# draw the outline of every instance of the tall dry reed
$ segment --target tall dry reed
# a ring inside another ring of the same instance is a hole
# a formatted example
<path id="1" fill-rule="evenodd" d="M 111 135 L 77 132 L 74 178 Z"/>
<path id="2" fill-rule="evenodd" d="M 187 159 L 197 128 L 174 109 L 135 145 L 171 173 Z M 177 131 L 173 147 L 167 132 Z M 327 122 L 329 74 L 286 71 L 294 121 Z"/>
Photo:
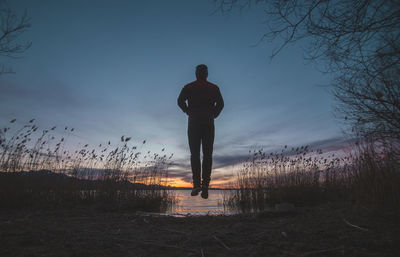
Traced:
<path id="1" fill-rule="evenodd" d="M 392 209 L 400 207 L 400 167 L 399 148 L 397 144 L 392 142 L 387 142 L 368 140 L 364 140 L 363 142 L 359 142 L 354 148 L 351 158 L 353 166 L 351 172 L 351 182 L 354 199 L 366 205 Z"/>
<path id="2" fill-rule="evenodd" d="M 338 156 L 337 153 L 326 154 L 319 150 L 310 150 L 308 146 L 289 149 L 285 146 L 280 152 L 266 154 L 263 150 L 249 152 L 250 156 L 238 173 L 234 192 L 224 199 L 226 205 L 237 208 L 243 211 L 252 211 L 261 210 L 276 203 L 287 202 L 297 205 L 312 205 L 327 201 L 344 200 L 394 208 L 400 207 L 400 168 L 398 156 L 394 155 L 393 146 L 378 144 L 368 141 L 363 141 L 354 146 L 351 152 Z"/>
<path id="3" fill-rule="evenodd" d="M 163 147 L 161 154 L 148 151 L 142 153 L 145 149 L 146 140 L 134 145 L 130 137 L 122 136 L 118 143 L 113 143 L 109 141 L 93 146 L 84 143 L 80 149 L 66 144 L 66 139 L 74 134 L 74 128 L 65 127 L 59 128 L 39 129 L 32 119 L 20 129 L 15 128 L 15 120 L 10 121 L 10 126 L 1 129 L 0 136 L 0 201 L 3 206 L 41 206 L 45 205 L 54 206 L 71 206 L 81 203 L 93 203 L 101 206 L 105 209 L 116 209 L 125 208 L 151 210 L 163 210 L 171 201 L 171 197 L 163 187 L 167 185 L 168 169 L 172 155 L 167 156 Z"/>

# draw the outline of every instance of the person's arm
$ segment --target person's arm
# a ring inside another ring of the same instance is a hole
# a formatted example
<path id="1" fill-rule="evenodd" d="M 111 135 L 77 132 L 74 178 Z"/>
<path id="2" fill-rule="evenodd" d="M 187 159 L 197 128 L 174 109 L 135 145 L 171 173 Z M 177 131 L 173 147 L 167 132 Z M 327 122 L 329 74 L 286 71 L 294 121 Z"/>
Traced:
<path id="1" fill-rule="evenodd" d="M 224 101 L 220 91 L 218 87 L 217 92 L 216 100 L 214 110 L 214 118 L 217 118 L 221 112 L 224 107 Z"/>
<path id="2" fill-rule="evenodd" d="M 188 114 L 188 107 L 186 103 L 187 98 L 188 100 L 187 91 L 185 87 L 181 90 L 181 91 L 177 101 L 178 105 L 182 110 L 184 112 Z"/>

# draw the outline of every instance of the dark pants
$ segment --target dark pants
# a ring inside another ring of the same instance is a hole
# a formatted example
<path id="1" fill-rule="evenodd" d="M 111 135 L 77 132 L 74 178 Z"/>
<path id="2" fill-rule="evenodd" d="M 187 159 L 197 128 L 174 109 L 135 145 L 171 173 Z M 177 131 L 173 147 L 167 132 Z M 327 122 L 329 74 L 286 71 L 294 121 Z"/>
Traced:
<path id="1" fill-rule="evenodd" d="M 189 144 L 191 155 L 191 164 L 193 179 L 193 183 L 194 187 L 199 187 L 201 186 L 208 187 L 210 180 L 212 165 L 212 157 L 214 138 L 214 118 L 199 118 L 189 117 L 188 128 L 188 134 Z M 200 150 L 202 144 L 203 157 L 202 168 L 202 173 L 201 173 Z M 200 178 L 202 178 L 202 184 L 200 179 Z"/>

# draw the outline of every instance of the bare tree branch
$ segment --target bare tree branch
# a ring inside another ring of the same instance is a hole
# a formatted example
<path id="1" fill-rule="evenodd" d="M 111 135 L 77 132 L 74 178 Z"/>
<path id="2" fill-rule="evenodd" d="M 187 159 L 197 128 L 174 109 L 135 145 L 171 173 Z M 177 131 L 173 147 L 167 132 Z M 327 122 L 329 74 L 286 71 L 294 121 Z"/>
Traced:
<path id="1" fill-rule="evenodd" d="M 215 0 L 218 10 L 223 13 L 229 12 L 235 8 L 245 6 L 249 8 L 255 5 L 259 8 L 263 8 L 268 18 L 267 30 L 261 38 L 258 44 L 266 39 L 280 42 L 279 47 L 272 52 L 271 58 L 275 57 L 288 45 L 307 38 L 309 46 L 305 52 L 307 59 L 317 62 L 325 66 L 324 72 L 334 73 L 335 78 L 332 84 L 338 112 L 345 120 L 352 123 L 354 130 L 366 136 L 372 136 L 376 138 L 390 138 L 400 141 L 400 0 L 362 0 L 358 1 L 340 0 L 240 0 Z"/>
<path id="2" fill-rule="evenodd" d="M 33 44 L 30 42 L 21 42 L 18 40 L 21 35 L 22 34 L 31 27 L 30 19 L 28 16 L 26 10 L 20 17 L 11 10 L 6 1 L 0 1 L 0 57 L 15 58 L 19 57 L 21 53 L 23 53 Z M 0 75 L 6 73 L 14 73 L 11 68 L 9 68 L 3 65 L 0 65 Z"/>

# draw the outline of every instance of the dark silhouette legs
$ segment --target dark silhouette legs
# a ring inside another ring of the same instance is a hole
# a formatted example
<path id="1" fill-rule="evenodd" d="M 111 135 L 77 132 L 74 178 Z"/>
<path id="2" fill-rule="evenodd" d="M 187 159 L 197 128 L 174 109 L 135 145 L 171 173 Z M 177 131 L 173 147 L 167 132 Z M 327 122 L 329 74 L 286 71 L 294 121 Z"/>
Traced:
<path id="1" fill-rule="evenodd" d="M 212 157 L 214 137 L 214 120 L 209 118 L 189 118 L 188 130 L 188 134 L 189 144 L 191 155 L 191 164 L 193 179 L 193 185 L 195 188 L 200 186 L 204 187 L 208 187 L 210 180 L 212 165 Z M 200 148 L 202 146 L 203 157 L 202 168 L 202 173 L 201 171 Z"/>
<path id="2" fill-rule="evenodd" d="M 203 160 L 202 167 L 202 186 L 207 188 L 210 182 L 210 179 L 212 167 L 212 155 L 213 151 L 214 133 L 214 123 L 207 128 L 205 130 L 204 136 L 202 139 Z"/>

